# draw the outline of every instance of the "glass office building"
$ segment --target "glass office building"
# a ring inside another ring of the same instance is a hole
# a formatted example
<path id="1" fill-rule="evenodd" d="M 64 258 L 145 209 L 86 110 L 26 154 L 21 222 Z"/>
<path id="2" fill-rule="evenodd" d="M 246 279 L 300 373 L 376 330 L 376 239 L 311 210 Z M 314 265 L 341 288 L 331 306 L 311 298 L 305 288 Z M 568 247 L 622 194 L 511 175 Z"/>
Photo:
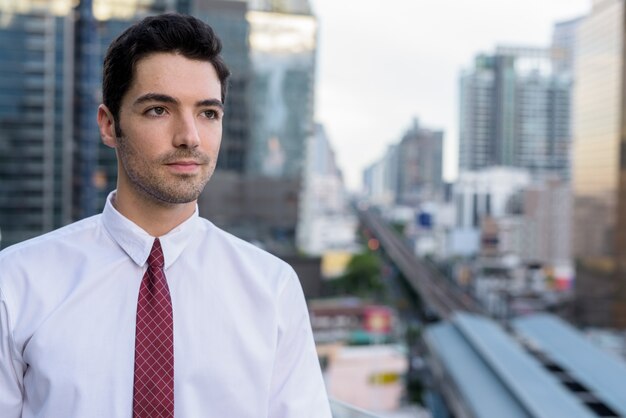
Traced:
<path id="1" fill-rule="evenodd" d="M 574 142 L 572 176 L 574 196 L 574 245 L 577 264 L 575 316 L 584 324 L 626 326 L 626 299 L 625 295 L 626 271 L 626 131 L 624 107 L 625 84 L 624 35 L 625 9 L 623 0 L 595 0 L 591 14 L 581 22 L 577 37 L 576 76 L 574 124 Z"/>
<path id="2" fill-rule="evenodd" d="M 72 127 L 67 118 L 72 102 L 73 90 L 66 84 L 73 68 L 73 55 L 64 47 L 72 42 L 72 25 L 67 15 L 56 15 L 51 9 L 42 6 L 32 8 L 27 15 L 2 11 L 3 18 L 0 24 L 0 134 L 0 227 L 2 233 L 2 246 L 17 242 L 61 225 L 71 219 L 72 159 L 71 141 L 64 140 L 72 137 Z"/>
<path id="3" fill-rule="evenodd" d="M 306 141 L 314 132 L 313 116 L 314 110 L 314 93 L 317 28 L 317 20 L 313 15 L 250 11 L 247 18 L 250 23 L 250 42 L 253 74 L 252 87 L 252 96 L 251 143 L 248 172 L 253 175 L 275 178 L 300 179 L 303 169 Z"/>
<path id="4" fill-rule="evenodd" d="M 250 50 L 248 41 L 249 33 L 249 24 L 246 18 L 248 9 L 246 1 L 219 0 L 197 1 L 192 2 L 192 14 L 206 22 L 214 29 L 222 41 L 223 47 L 222 55 L 231 72 L 225 109 L 223 133 L 217 169 L 244 173 L 250 140 L 250 105 L 249 101 L 252 73 L 250 59 Z"/>

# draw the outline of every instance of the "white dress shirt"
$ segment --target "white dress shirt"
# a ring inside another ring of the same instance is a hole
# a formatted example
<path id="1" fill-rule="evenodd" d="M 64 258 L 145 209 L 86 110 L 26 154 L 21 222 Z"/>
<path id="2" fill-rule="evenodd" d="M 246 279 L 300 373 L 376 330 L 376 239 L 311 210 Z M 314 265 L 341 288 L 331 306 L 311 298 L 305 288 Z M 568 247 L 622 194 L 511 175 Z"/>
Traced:
<path id="1" fill-rule="evenodd" d="M 0 417 L 103 418 L 132 417 L 132 409 L 136 308 L 139 288 L 154 238 L 115 210 L 111 203 L 112 193 L 102 213 L 34 239 L 10 247 L 0 253 Z M 160 239 L 165 257 L 165 272 L 172 299 L 174 323 L 175 379 L 175 416 L 182 418 L 278 418 L 331 417 L 301 286 L 292 268 L 277 258 L 223 231 L 199 216 L 197 210 L 193 216 Z"/>

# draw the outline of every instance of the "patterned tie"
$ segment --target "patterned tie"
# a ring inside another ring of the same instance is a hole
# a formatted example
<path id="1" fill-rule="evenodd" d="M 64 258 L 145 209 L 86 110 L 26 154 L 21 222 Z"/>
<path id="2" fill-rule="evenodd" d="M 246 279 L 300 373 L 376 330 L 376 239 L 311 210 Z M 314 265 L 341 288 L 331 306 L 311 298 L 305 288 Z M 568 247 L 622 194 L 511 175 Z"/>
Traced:
<path id="1" fill-rule="evenodd" d="M 148 259 L 148 268 L 143 278 L 139 293 L 137 309 L 133 409 L 133 418 L 172 418 L 174 414 L 174 377 L 173 326 L 172 306 L 168 287 L 164 272 L 164 259 L 162 249 L 158 238 L 155 240 Z"/>

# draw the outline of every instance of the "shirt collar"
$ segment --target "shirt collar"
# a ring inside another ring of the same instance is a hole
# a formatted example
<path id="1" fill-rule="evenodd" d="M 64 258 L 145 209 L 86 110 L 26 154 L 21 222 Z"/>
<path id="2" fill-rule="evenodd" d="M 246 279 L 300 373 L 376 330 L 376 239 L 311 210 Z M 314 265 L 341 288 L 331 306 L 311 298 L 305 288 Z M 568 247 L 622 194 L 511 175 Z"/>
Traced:
<path id="1" fill-rule="evenodd" d="M 118 244 L 138 266 L 142 266 L 146 263 L 155 238 L 115 209 L 112 203 L 115 196 L 115 190 L 108 195 L 102 215 L 103 224 L 111 236 Z M 165 262 L 165 269 L 172 265 L 182 253 L 186 246 L 190 241 L 194 232 L 199 230 L 197 223 L 199 218 L 197 205 L 193 215 L 163 236 L 159 237 L 163 251 Z"/>

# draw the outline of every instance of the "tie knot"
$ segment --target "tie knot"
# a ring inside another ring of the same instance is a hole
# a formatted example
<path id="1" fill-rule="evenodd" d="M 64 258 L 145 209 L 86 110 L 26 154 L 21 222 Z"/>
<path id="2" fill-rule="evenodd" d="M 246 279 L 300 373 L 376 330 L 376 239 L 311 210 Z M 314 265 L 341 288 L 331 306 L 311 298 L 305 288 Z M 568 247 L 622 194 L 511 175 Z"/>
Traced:
<path id="1" fill-rule="evenodd" d="M 150 268 L 163 268 L 164 264 L 164 258 L 161 245 L 159 239 L 155 238 L 148 260 L 148 264 Z"/>

